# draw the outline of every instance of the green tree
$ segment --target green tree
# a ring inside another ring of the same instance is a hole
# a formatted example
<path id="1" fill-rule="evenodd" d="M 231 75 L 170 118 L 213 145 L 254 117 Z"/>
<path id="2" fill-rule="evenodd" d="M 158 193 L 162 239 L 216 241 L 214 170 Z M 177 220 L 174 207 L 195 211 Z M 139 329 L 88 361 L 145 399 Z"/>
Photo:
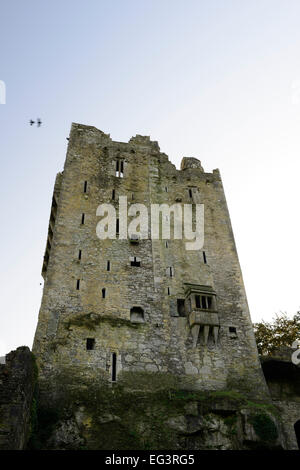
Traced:
<path id="1" fill-rule="evenodd" d="M 300 310 L 290 319 L 287 314 L 282 312 L 276 315 L 271 322 L 266 322 L 262 320 L 261 322 L 253 324 L 255 336 L 259 354 L 264 355 L 268 355 L 281 346 L 291 346 L 294 341 L 300 338 Z"/>

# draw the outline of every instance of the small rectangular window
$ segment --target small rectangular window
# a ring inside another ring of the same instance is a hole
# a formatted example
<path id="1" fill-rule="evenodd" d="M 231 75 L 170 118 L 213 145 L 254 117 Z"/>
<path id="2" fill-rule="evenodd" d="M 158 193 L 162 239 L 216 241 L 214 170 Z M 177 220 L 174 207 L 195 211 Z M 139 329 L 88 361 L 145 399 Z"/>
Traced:
<path id="1" fill-rule="evenodd" d="M 95 345 L 95 339 L 93 338 L 87 338 L 86 341 L 86 349 L 89 350 L 93 350 Z"/>
<path id="2" fill-rule="evenodd" d="M 193 195 L 192 194 L 192 189 L 189 189 L 189 196 L 191 199 Z"/>
<path id="3" fill-rule="evenodd" d="M 78 260 L 81 260 L 82 252 L 82 250 L 79 250 L 78 255 Z"/>
<path id="4" fill-rule="evenodd" d="M 104 299 L 106 296 L 106 289 L 104 288 L 102 288 L 102 298 Z"/>
<path id="5" fill-rule="evenodd" d="M 110 261 L 107 261 L 107 271 L 110 271 Z"/>
<path id="6" fill-rule="evenodd" d="M 87 191 L 87 181 L 85 181 L 84 184 L 84 193 L 88 192 Z"/>
<path id="7" fill-rule="evenodd" d="M 131 259 L 131 266 L 140 267 L 141 263 L 140 264 L 140 259 L 136 257 L 134 257 L 132 261 Z"/>
<path id="8" fill-rule="evenodd" d="M 168 286 L 167 291 L 168 295 L 170 295 L 170 288 Z"/>
<path id="9" fill-rule="evenodd" d="M 204 264 L 207 264 L 207 260 L 205 251 L 203 251 L 203 258 Z"/>
<path id="10" fill-rule="evenodd" d="M 116 162 L 116 171 L 115 175 L 118 177 L 123 178 L 124 174 L 124 160 L 117 159 Z"/>
<path id="11" fill-rule="evenodd" d="M 115 189 L 113 189 L 112 192 L 112 200 L 115 200 Z"/>
<path id="12" fill-rule="evenodd" d="M 174 276 L 174 272 L 173 267 L 169 267 L 169 276 L 172 277 Z"/>
<path id="13" fill-rule="evenodd" d="M 76 283 L 76 289 L 79 290 L 80 288 L 80 280 L 78 279 Z"/>
<path id="14" fill-rule="evenodd" d="M 229 327 L 229 337 L 233 339 L 237 338 L 237 336 L 238 338 L 237 331 L 236 327 Z"/>
<path id="15" fill-rule="evenodd" d="M 118 236 L 119 232 L 119 220 L 117 217 L 116 222 L 116 233 Z"/>
<path id="16" fill-rule="evenodd" d="M 85 215 L 83 212 L 81 220 L 81 224 L 83 225 L 85 221 Z"/>
<path id="17" fill-rule="evenodd" d="M 177 299 L 177 311 L 178 315 L 183 317 L 186 316 L 185 307 L 185 300 L 183 299 Z"/>

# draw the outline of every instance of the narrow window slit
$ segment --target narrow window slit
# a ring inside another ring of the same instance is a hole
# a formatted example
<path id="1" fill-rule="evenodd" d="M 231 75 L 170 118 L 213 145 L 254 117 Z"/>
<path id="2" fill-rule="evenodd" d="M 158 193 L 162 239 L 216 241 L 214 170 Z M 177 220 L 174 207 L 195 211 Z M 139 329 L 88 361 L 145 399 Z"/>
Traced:
<path id="1" fill-rule="evenodd" d="M 81 220 L 81 224 L 83 225 L 85 221 L 85 215 L 83 212 Z"/>
<path id="2" fill-rule="evenodd" d="M 106 289 L 104 288 L 102 288 L 102 298 L 104 299 L 106 296 Z"/>
<path id="3" fill-rule="evenodd" d="M 80 280 L 78 279 L 76 283 L 76 289 L 79 290 L 80 288 Z"/>
<path id="4" fill-rule="evenodd" d="M 87 191 L 87 181 L 85 181 L 84 184 L 84 193 L 88 192 Z"/>
<path id="5" fill-rule="evenodd" d="M 116 353 L 112 353 L 112 365 L 111 378 L 112 382 L 116 382 L 116 369 L 117 361 L 117 357 Z"/>
<path id="6" fill-rule="evenodd" d="M 81 260 L 82 252 L 81 248 L 78 253 L 78 260 Z"/>

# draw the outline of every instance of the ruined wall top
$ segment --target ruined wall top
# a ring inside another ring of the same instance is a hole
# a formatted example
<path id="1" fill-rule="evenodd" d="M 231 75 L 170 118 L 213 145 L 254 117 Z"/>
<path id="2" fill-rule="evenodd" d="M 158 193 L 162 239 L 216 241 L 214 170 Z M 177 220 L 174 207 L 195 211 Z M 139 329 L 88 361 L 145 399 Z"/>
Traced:
<path id="1" fill-rule="evenodd" d="M 204 171 L 200 161 L 198 159 L 190 157 L 183 157 L 181 163 L 180 169 L 182 170 L 189 169 L 200 169 L 203 173 Z"/>
<path id="2" fill-rule="evenodd" d="M 136 147 L 143 151 L 145 150 L 160 154 L 164 159 L 169 160 L 167 155 L 160 152 L 159 142 L 151 140 L 150 136 L 137 135 L 130 138 L 128 143 L 115 141 L 111 140 L 110 134 L 107 134 L 93 126 L 90 126 L 77 123 L 72 123 L 71 133 L 70 137 L 74 136 L 76 140 L 84 131 L 85 140 L 89 143 L 97 143 L 98 141 L 106 145 L 116 145 L 124 149 L 128 144 L 134 148 Z M 180 166 L 180 170 L 192 170 L 196 169 L 203 173 L 205 172 L 201 164 L 201 161 L 196 158 L 190 157 L 183 157 Z M 219 170 L 214 170 L 214 174 L 217 171 Z"/>

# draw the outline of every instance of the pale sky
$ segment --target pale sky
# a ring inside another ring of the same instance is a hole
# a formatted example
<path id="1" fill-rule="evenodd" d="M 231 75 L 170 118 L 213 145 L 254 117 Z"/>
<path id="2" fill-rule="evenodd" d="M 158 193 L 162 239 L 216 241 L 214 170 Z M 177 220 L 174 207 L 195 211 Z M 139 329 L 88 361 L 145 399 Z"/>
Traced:
<path id="1" fill-rule="evenodd" d="M 270 320 L 276 312 L 286 311 L 292 316 L 300 306 L 298 271 L 300 264 L 299 244 L 300 104 L 300 0 L 92 0 L 28 1 L 2 0 L 0 40 L 1 47 L 0 78 L 6 85 L 6 104 L 0 104 L 1 207 L 0 280 L 1 291 L 0 356 L 21 345 L 31 347 L 40 305 L 43 281 L 40 274 L 46 240 L 54 178 L 63 167 L 71 121 L 92 125 L 110 134 L 113 140 L 126 142 L 135 134 L 150 135 L 178 168 L 183 156 L 198 157 L 207 172 L 219 167 L 221 172 L 253 321 Z M 43 127 L 29 126 L 28 120 L 43 119 Z"/>

